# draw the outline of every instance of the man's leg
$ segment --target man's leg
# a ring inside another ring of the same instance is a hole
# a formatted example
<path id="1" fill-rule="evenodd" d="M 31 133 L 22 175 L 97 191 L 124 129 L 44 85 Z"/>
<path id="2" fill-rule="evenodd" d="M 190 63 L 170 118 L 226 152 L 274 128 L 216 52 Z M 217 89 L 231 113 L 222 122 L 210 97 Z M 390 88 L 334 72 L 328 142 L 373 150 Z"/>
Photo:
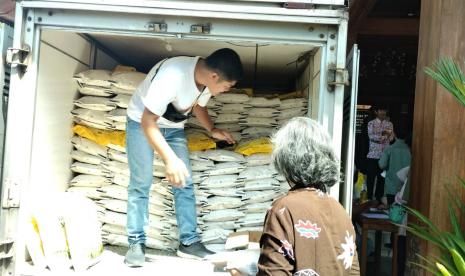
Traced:
<path id="1" fill-rule="evenodd" d="M 178 251 L 178 255 L 182 257 L 201 259 L 208 255 L 215 253 L 206 249 L 200 242 L 200 238 L 197 232 L 197 220 L 196 203 L 192 178 L 192 173 L 190 165 L 189 154 L 186 137 L 183 129 L 171 129 L 165 128 L 165 139 L 177 156 L 179 158 L 183 161 L 189 171 L 189 175 L 186 179 L 185 187 L 183 188 L 172 187 L 174 198 L 176 216 L 180 239 L 181 244 Z"/>
<path id="2" fill-rule="evenodd" d="M 133 266 L 141 266 L 146 257 L 142 258 L 141 254 L 145 249 L 146 236 L 143 228 L 148 225 L 148 211 L 149 193 L 153 180 L 153 159 L 154 155 L 153 150 L 147 140 L 140 124 L 132 120 L 128 119 L 126 137 L 127 154 L 130 172 L 130 182 L 128 188 L 127 223 L 128 242 L 130 247 L 126 256 L 126 264 Z"/>
<path id="3" fill-rule="evenodd" d="M 180 242 L 185 245 L 189 245 L 200 240 L 199 236 L 196 230 L 197 228 L 197 222 L 196 203 L 193 184 L 192 181 L 192 174 L 190 165 L 189 152 L 187 146 L 187 141 L 185 137 L 183 129 L 166 129 L 165 139 L 177 156 L 179 158 L 185 163 L 190 175 L 186 179 L 185 188 L 172 187 L 174 197 L 176 216 L 179 232 Z"/>
<path id="4" fill-rule="evenodd" d="M 373 196 L 374 186 L 375 182 L 375 178 L 378 170 L 377 168 L 378 164 L 376 159 L 367 158 L 366 162 L 367 166 L 367 176 L 366 180 L 367 188 L 367 196 L 368 200 L 372 200 Z"/>
<path id="5" fill-rule="evenodd" d="M 376 183 L 376 187 L 375 196 L 378 201 L 382 201 L 381 200 L 384 195 L 385 178 L 381 176 L 382 170 L 377 165 L 377 170 L 376 179 L 377 177 Z M 376 163 L 378 163 L 378 160 L 376 160 Z"/>

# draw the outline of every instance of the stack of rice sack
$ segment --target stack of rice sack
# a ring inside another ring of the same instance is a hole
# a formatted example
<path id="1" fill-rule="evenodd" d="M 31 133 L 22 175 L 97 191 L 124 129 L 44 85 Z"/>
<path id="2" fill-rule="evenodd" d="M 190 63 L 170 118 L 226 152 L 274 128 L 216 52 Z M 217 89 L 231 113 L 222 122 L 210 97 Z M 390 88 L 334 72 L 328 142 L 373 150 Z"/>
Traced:
<path id="1" fill-rule="evenodd" d="M 99 207 L 99 218 L 102 223 L 102 233 L 104 242 L 115 245 L 127 245 L 127 239 L 125 227 L 129 179 L 129 170 L 125 146 L 126 109 L 133 93 L 141 81 L 145 78 L 145 74 L 133 71 L 119 71 L 112 72 L 104 70 L 90 70 L 77 74 L 75 78 L 79 85 L 80 97 L 74 102 L 76 107 L 71 113 L 76 124 L 73 128 L 75 135 L 71 141 L 75 149 L 70 154 L 74 161 L 70 168 L 76 175 L 70 182 L 69 192 L 80 193 L 96 201 Z M 154 167 L 154 184 L 150 193 L 149 208 L 149 226 L 147 230 L 147 246 L 151 248 L 166 250 L 176 249 L 177 234 L 171 187 L 161 181 L 164 176 L 164 162 L 155 154 Z"/>
<path id="2" fill-rule="evenodd" d="M 211 150 L 191 152 L 190 157 L 191 166 L 193 173 L 192 177 L 194 183 L 200 224 L 203 242 L 209 245 L 212 250 L 217 251 L 224 248 L 224 243 L 229 234 L 239 228 L 238 220 L 246 215 L 238 209 L 242 206 L 242 193 L 241 189 L 244 183 L 238 177 L 239 173 L 245 169 L 245 158 L 240 154 L 226 150 L 219 149 L 217 150 Z"/>

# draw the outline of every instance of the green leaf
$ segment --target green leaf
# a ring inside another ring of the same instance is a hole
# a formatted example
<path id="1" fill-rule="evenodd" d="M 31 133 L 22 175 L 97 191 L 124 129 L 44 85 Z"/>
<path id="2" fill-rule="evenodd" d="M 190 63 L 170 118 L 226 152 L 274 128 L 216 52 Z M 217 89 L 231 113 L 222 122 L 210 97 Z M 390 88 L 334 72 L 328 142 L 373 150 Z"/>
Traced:
<path id="1" fill-rule="evenodd" d="M 456 250 L 452 249 L 450 251 L 456 267 L 458 271 L 460 276 L 465 276 L 465 262 L 463 258 Z"/>
<path id="2" fill-rule="evenodd" d="M 436 263 L 436 266 L 442 274 L 444 276 L 452 276 L 452 275 L 447 269 L 445 266 L 439 263 Z"/>

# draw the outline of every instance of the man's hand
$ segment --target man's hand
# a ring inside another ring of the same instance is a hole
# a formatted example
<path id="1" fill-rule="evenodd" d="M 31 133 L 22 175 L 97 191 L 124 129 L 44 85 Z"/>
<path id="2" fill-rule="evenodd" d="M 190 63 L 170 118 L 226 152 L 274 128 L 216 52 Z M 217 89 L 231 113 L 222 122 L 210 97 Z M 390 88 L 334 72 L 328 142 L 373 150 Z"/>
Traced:
<path id="1" fill-rule="evenodd" d="M 230 144 L 235 144 L 236 142 L 230 133 L 227 131 L 216 128 L 213 128 L 210 133 L 212 137 L 216 139 L 225 141 L 229 143 Z"/>
<path id="2" fill-rule="evenodd" d="M 180 159 L 176 157 L 169 160 L 170 161 L 165 163 L 166 169 L 166 179 L 174 186 L 180 188 L 184 187 L 186 182 L 186 178 L 189 177 L 189 173 L 187 168 L 183 161 Z"/>

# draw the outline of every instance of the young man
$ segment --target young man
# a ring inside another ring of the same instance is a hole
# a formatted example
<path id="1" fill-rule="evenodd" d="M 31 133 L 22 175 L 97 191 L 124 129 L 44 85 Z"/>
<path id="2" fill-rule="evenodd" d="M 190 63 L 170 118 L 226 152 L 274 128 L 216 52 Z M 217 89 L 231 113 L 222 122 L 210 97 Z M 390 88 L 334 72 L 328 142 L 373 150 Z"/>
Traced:
<path id="1" fill-rule="evenodd" d="M 381 170 L 379 167 L 378 163 L 385 148 L 389 146 L 390 142 L 393 138 L 393 124 L 387 120 L 387 108 L 380 106 L 374 108 L 374 110 L 376 117 L 368 123 L 369 151 L 367 155 L 367 196 L 370 201 L 373 196 L 373 192 L 375 184 L 375 177 L 376 179 L 376 198 L 380 203 L 384 193 L 384 179 L 381 175 Z"/>
<path id="2" fill-rule="evenodd" d="M 143 228 L 148 226 L 148 210 L 149 192 L 153 178 L 153 167 L 154 149 L 163 160 L 166 168 L 166 178 L 172 185 L 178 229 L 179 229 L 180 245 L 177 252 L 179 256 L 200 259 L 213 253 L 204 247 L 197 232 L 196 204 L 189 160 L 189 154 L 184 129 L 185 120 L 192 111 L 212 137 L 230 143 L 235 142 L 229 132 L 215 128 L 207 112 L 206 105 L 210 97 L 229 90 L 233 86 L 242 78 L 243 71 L 240 59 L 235 51 L 224 48 L 216 51 L 206 58 L 196 57 L 175 57 L 164 60 L 155 65 L 133 95 L 128 108 L 128 118 L 126 139 L 128 159 L 130 171 L 130 183 L 128 189 L 127 228 L 129 247 L 125 260 L 126 265 L 134 267 L 143 266 L 145 259 L 145 246 L 146 236 Z"/>

